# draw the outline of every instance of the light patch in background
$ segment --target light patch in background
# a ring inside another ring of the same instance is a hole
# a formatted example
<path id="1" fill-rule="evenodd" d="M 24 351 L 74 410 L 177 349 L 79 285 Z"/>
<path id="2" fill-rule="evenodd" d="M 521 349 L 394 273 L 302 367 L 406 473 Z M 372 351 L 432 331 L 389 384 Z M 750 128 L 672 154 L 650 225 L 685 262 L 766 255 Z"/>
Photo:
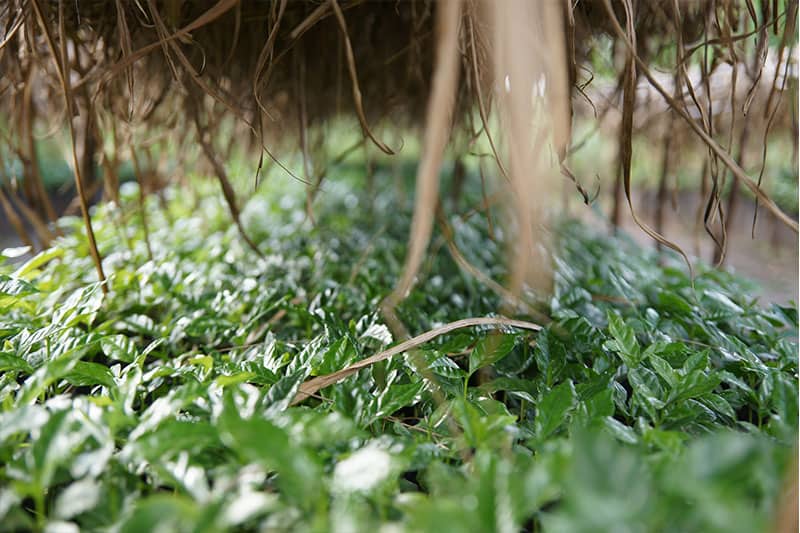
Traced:
<path id="1" fill-rule="evenodd" d="M 372 447 L 367 447 L 357 451 L 349 457 L 336 465 L 334 470 L 333 483 L 335 490 L 347 492 L 367 492 L 376 488 L 391 475 L 392 467 L 392 458 L 388 452 Z"/>

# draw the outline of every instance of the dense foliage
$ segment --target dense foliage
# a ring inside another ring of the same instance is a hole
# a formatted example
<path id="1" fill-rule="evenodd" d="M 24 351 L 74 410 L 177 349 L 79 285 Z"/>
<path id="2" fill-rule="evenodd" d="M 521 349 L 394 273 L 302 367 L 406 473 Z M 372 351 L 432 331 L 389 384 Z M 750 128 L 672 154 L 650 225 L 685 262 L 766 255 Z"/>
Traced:
<path id="1" fill-rule="evenodd" d="M 122 208 L 106 205 L 95 214 L 95 227 L 109 277 L 107 296 L 98 287 L 79 219 L 61 219 L 68 236 L 26 262 L 0 265 L 0 530 L 220 531 L 227 530 L 380 531 L 759 531 L 771 523 L 797 439 L 797 308 L 765 307 L 748 297 L 751 287 L 727 273 L 701 268 L 693 283 L 679 263 L 667 257 L 665 265 L 624 238 L 602 237 L 575 223 L 564 223 L 557 235 L 556 288 L 548 311 L 554 320 L 541 332 L 470 328 L 438 338 L 409 355 L 377 363 L 299 405 L 288 407 L 299 385 L 310 376 L 330 373 L 395 342 L 377 310 L 401 269 L 409 218 L 395 198 L 381 195 L 371 204 L 351 186 L 332 183 L 321 195 L 314 229 L 303 216 L 303 194 L 255 195 L 242 216 L 248 231 L 258 242 L 264 258 L 243 246 L 218 196 L 206 194 L 191 198 L 167 190 L 167 212 L 148 198 L 149 254 L 133 187 Z M 498 297 L 456 266 L 440 236 L 433 245 L 424 276 L 398 312 L 412 335 L 468 316 L 489 316 L 501 307 Z M 488 237 L 486 217 L 452 217 L 458 249 L 470 262 L 500 280 L 503 246 Z M 420 376 L 422 361 L 435 383 Z"/>

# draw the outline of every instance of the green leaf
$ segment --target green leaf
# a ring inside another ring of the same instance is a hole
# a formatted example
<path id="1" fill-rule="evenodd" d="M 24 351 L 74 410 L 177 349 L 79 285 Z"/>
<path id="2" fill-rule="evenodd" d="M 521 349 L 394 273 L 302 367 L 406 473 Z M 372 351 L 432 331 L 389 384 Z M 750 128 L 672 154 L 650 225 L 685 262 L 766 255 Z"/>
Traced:
<path id="1" fill-rule="evenodd" d="M 643 441 L 647 444 L 676 456 L 682 451 L 684 443 L 688 438 L 685 433 L 678 431 L 671 431 L 649 428 L 643 435 Z"/>
<path id="2" fill-rule="evenodd" d="M 78 386 L 83 386 L 102 385 L 110 389 L 117 387 L 112 374 L 106 366 L 98 363 L 81 361 L 77 361 L 72 369 L 68 373 L 64 375 L 64 379 L 73 385 Z"/>
<path id="3" fill-rule="evenodd" d="M 471 447 L 476 448 L 484 442 L 486 438 L 486 427 L 482 420 L 480 411 L 473 405 L 462 398 L 455 398 L 452 403 L 453 413 L 461 428 L 467 444 Z"/>
<path id="4" fill-rule="evenodd" d="M 531 405 L 536 403 L 534 396 L 535 392 L 534 383 L 530 380 L 505 377 L 500 377 L 479 386 L 478 389 L 488 394 L 493 394 L 499 391 L 508 391 L 510 395 L 528 401 Z"/>
<path id="5" fill-rule="evenodd" d="M 0 275 L 0 296 L 7 296 L 16 297 L 39 292 L 39 291 L 35 286 L 28 282 L 21 279 L 14 278 L 6 275 Z"/>
<path id="6" fill-rule="evenodd" d="M 258 418 L 246 419 L 241 418 L 230 396 L 227 394 L 225 408 L 219 420 L 220 436 L 225 444 L 248 461 L 254 461 L 279 474 L 278 485 L 296 504 L 304 508 L 314 507 L 321 492 L 320 480 L 321 472 L 319 466 L 310 454 L 290 438 L 286 431 L 265 419 Z"/>
<path id="7" fill-rule="evenodd" d="M 59 438 L 63 435 L 69 411 L 63 410 L 51 414 L 49 420 L 41 429 L 39 437 L 34 441 L 30 456 L 33 461 L 33 471 L 36 484 L 41 490 L 49 487 L 57 466 L 72 454 L 71 443 L 70 439 Z"/>
<path id="8" fill-rule="evenodd" d="M 12 277 L 17 278 L 30 279 L 29 274 L 33 274 L 38 268 L 55 258 L 60 257 L 64 255 L 64 249 L 57 247 L 51 247 L 39 253 L 18 268 L 12 275 Z"/>
<path id="9" fill-rule="evenodd" d="M 636 367 L 639 363 L 641 359 L 640 347 L 636 338 L 634 330 L 617 314 L 609 311 L 607 315 L 609 333 L 610 333 L 613 339 L 605 344 L 606 348 L 617 353 L 629 369 Z"/>
<path id="10" fill-rule="evenodd" d="M 427 352 L 426 350 L 425 355 L 428 362 L 428 367 L 435 375 L 447 378 L 463 379 L 466 374 L 464 370 L 451 358 L 445 355 L 439 355 L 439 352 Z"/>
<path id="11" fill-rule="evenodd" d="M 612 417 L 608 416 L 603 418 L 604 425 L 607 431 L 619 441 L 629 444 L 636 444 L 639 442 L 639 438 L 633 429 L 625 425 Z"/>
<path id="12" fill-rule="evenodd" d="M 20 371 L 29 374 L 34 370 L 27 361 L 9 352 L 0 352 L 0 372 L 13 371 Z"/>
<path id="13" fill-rule="evenodd" d="M 117 334 L 104 337 L 100 340 L 100 345 L 103 352 L 111 359 L 128 363 L 133 362 L 138 352 L 135 344 L 131 338 L 121 334 Z"/>
<path id="14" fill-rule="evenodd" d="M 675 397 L 675 401 L 680 401 L 701 396 L 714 390 L 721 382 L 719 378 L 715 375 L 709 375 L 700 370 L 696 370 L 683 377 L 676 391 Z"/>
<path id="15" fill-rule="evenodd" d="M 197 454 L 203 450 L 220 445 L 219 429 L 207 422 L 201 421 L 193 422 L 171 419 L 165 421 L 152 431 L 146 433 L 128 444 L 129 449 L 151 463 L 166 460 L 182 452 L 186 452 L 192 455 Z"/>
<path id="16" fill-rule="evenodd" d="M 32 246 L 19 246 L 17 247 L 8 247 L 0 250 L 0 256 L 11 259 L 14 259 L 22 256 L 32 251 Z"/>
<path id="17" fill-rule="evenodd" d="M 663 392 L 654 373 L 643 367 L 640 367 L 629 370 L 628 377 L 635 394 L 647 411 L 650 416 L 654 420 L 658 418 L 658 413 L 665 405 L 665 400 L 662 398 Z"/>
<path id="18" fill-rule="evenodd" d="M 281 378 L 273 385 L 269 389 L 262 402 L 262 405 L 267 408 L 267 413 L 276 413 L 286 410 L 299 389 L 300 386 L 306 378 L 308 374 L 308 370 L 301 370 L 293 374 L 286 375 Z"/>
<path id="19" fill-rule="evenodd" d="M 649 358 L 651 365 L 658 375 L 668 384 L 671 389 L 675 388 L 678 384 L 679 377 L 670 364 L 666 361 L 657 355 L 651 354 Z"/>
<path id="20" fill-rule="evenodd" d="M 537 340 L 537 344 L 534 350 L 534 355 L 538 369 L 545 375 L 545 386 L 550 387 L 561 378 L 561 374 L 566 365 L 567 359 L 567 354 L 565 349 L 563 343 L 554 336 L 549 327 L 540 333 Z"/>
<path id="21" fill-rule="evenodd" d="M 197 523 L 200 512 L 198 504 L 187 498 L 176 495 L 157 494 L 143 499 L 138 502 L 134 511 L 124 522 L 121 528 L 121 533 L 142 533 L 148 531 L 171 531 L 177 533 L 187 533 L 197 531 Z"/>
<path id="22" fill-rule="evenodd" d="M 660 290 L 658 294 L 659 303 L 661 308 L 679 316 L 687 316 L 692 314 L 693 312 L 692 306 L 682 297 L 674 292 L 669 290 Z"/>
<path id="23" fill-rule="evenodd" d="M 26 404 L 32 401 L 41 394 L 52 384 L 61 379 L 72 370 L 80 359 L 92 348 L 92 344 L 81 344 L 67 351 L 57 358 L 40 367 L 29 377 L 25 381 L 17 396 L 16 402 L 17 406 Z"/>
<path id="24" fill-rule="evenodd" d="M 58 496 L 55 505 L 54 515 L 60 519 L 69 519 L 95 508 L 100 499 L 102 487 L 98 482 L 91 478 L 86 477 L 71 484 Z"/>
<path id="25" fill-rule="evenodd" d="M 736 414 L 733 408 L 725 398 L 717 394 L 707 394 L 699 398 L 701 402 L 718 413 L 723 415 L 731 421 L 736 420 Z"/>
<path id="26" fill-rule="evenodd" d="M 686 375 L 696 371 L 705 371 L 708 367 L 708 351 L 701 351 L 690 356 L 684 364 L 681 370 L 684 375 Z"/>
<path id="27" fill-rule="evenodd" d="M 516 339 L 516 335 L 504 334 L 490 334 L 480 339 L 470 354 L 469 359 L 469 374 L 471 375 L 479 369 L 493 364 L 509 354 L 515 345 Z"/>
<path id="28" fill-rule="evenodd" d="M 19 433 L 27 433 L 36 430 L 48 422 L 50 414 L 45 408 L 37 404 L 24 405 L 17 408 L 0 413 L 0 443 L 4 442 L 12 436 Z"/>
<path id="29" fill-rule="evenodd" d="M 421 382 L 402 385 L 391 385 L 374 399 L 374 414 L 371 421 L 390 415 L 402 408 L 412 404 L 418 396 L 424 385 L 422 381 Z"/>
<path id="30" fill-rule="evenodd" d="M 248 382 L 258 375 L 254 372 L 239 372 L 229 375 L 220 375 L 214 380 L 216 384 L 222 387 Z"/>
<path id="31" fill-rule="evenodd" d="M 356 355 L 356 350 L 345 336 L 337 340 L 325 350 L 316 354 L 312 360 L 312 375 L 323 375 L 332 373 L 342 369 L 354 360 Z"/>
<path id="32" fill-rule="evenodd" d="M 553 389 L 543 396 L 537 407 L 535 423 L 535 430 L 537 437 L 542 440 L 548 437 L 560 426 L 565 422 L 567 416 L 574 406 L 576 399 L 576 395 L 572 381 L 568 380 Z"/>
<path id="33" fill-rule="evenodd" d="M 589 398 L 583 402 L 584 409 L 589 420 L 601 417 L 613 416 L 615 412 L 615 407 L 613 397 L 613 389 L 607 388 Z"/>
<path id="34" fill-rule="evenodd" d="M 68 298 L 59 306 L 55 309 L 52 319 L 52 323 L 61 327 L 71 327 L 81 324 L 85 326 L 91 326 L 99 309 L 102 306 L 104 295 L 98 282 L 90 285 L 72 292 Z"/>

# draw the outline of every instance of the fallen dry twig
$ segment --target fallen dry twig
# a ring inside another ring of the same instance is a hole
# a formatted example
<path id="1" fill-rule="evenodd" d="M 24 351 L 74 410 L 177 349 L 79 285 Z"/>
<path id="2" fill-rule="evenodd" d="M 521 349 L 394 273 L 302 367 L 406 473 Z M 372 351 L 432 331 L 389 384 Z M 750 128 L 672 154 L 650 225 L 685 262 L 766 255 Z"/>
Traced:
<path id="1" fill-rule="evenodd" d="M 475 317 L 452 322 L 426 332 L 372 356 L 357 362 L 339 371 L 309 380 L 302 384 L 290 405 L 294 405 L 303 401 L 320 390 L 342 380 L 363 368 L 410 350 L 428 342 L 437 337 L 455 330 L 477 326 L 486 326 L 493 327 L 504 326 L 535 331 L 540 331 L 543 326 L 530 322 L 505 318 Z"/>

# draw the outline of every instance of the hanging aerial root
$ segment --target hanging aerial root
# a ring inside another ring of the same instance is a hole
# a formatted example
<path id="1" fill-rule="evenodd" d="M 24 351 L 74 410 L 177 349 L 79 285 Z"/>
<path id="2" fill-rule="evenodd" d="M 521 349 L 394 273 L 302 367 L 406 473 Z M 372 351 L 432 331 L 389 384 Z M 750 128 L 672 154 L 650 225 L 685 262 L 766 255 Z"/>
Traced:
<path id="1" fill-rule="evenodd" d="M 334 12 L 343 36 L 348 67 L 348 71 L 350 76 L 354 103 L 357 116 L 364 134 L 368 136 L 379 149 L 388 155 L 394 155 L 394 151 L 381 141 L 375 137 L 370 128 L 367 121 L 362 102 L 362 94 L 359 85 L 354 55 L 344 16 L 338 4 L 337 0 L 330 0 L 330 4 Z M 460 4 L 460 0 L 449 0 L 452 2 Z"/>
<path id="2" fill-rule="evenodd" d="M 690 127 L 695 133 L 714 153 L 719 159 L 759 200 L 777 219 L 797 234 L 799 230 L 798 223 L 781 210 L 775 203 L 757 184 L 714 139 L 709 136 L 657 80 L 648 66 L 643 59 L 634 53 L 634 59 L 639 69 L 648 80 L 650 84 L 662 97 L 665 101 Z M 614 30 L 629 50 L 635 50 L 634 46 L 628 38 L 615 16 L 608 0 L 604 0 L 607 7 Z"/>
<path id="3" fill-rule="evenodd" d="M 449 0 L 440 4 L 437 12 L 439 32 L 435 67 L 431 92 L 427 112 L 422 158 L 417 171 L 415 205 L 411 226 L 409 245 L 403 272 L 393 291 L 384 302 L 384 314 L 393 315 L 394 306 L 406 297 L 412 286 L 424 257 L 431 234 L 439 187 L 439 173 L 448 136 L 454 107 L 459 64 L 458 41 L 461 13 L 461 0 Z"/>
<path id="4" fill-rule="evenodd" d="M 564 42 L 559 6 L 552 2 L 530 2 L 511 0 L 500 2 L 486 2 L 491 22 L 496 99 L 500 108 L 503 131 L 507 132 L 508 172 L 510 179 L 510 225 L 515 231 L 509 242 L 509 268 L 508 291 L 520 295 L 525 287 L 530 287 L 541 300 L 552 290 L 552 272 L 542 225 L 545 217 L 545 199 L 553 182 L 546 161 L 548 135 L 560 160 L 566 152 L 569 128 L 568 89 L 566 85 Z M 519 50 L 530 50 L 530 54 L 521 54 Z"/>
<path id="5" fill-rule="evenodd" d="M 31 0 L 39 24 L 44 34 L 52 57 L 55 63 L 63 91 L 67 112 L 67 120 L 70 134 L 75 183 L 79 198 L 82 215 L 87 235 L 90 251 L 104 295 L 108 291 L 102 261 L 97 245 L 88 209 L 88 201 L 81 174 L 81 166 L 77 153 L 76 137 L 73 120 L 77 112 L 73 99 L 66 47 L 66 35 L 64 29 L 63 2 L 59 0 L 58 9 L 59 32 L 60 38 L 60 53 L 57 53 L 55 43 L 38 0 Z"/>
<path id="6" fill-rule="evenodd" d="M 261 257 L 264 257 L 263 253 L 247 234 L 242 223 L 234 189 L 229 180 L 223 164 L 217 158 L 211 145 L 209 140 L 205 139 L 205 131 L 201 124 L 197 106 L 192 107 L 194 121 L 196 128 L 197 138 L 204 155 L 213 168 L 232 218 L 241 237 L 254 252 Z"/>

